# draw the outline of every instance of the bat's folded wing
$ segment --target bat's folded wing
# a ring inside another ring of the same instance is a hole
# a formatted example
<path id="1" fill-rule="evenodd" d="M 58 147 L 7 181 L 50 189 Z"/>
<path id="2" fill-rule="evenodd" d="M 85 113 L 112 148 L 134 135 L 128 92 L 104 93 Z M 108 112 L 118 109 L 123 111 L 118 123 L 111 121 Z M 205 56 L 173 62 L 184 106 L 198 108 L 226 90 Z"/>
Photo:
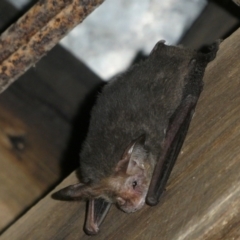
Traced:
<path id="1" fill-rule="evenodd" d="M 101 225 L 107 214 L 111 206 L 111 203 L 108 202 L 101 198 L 97 198 L 99 199 L 95 199 L 89 200 L 88 204 L 88 208 L 87 213 L 86 220 L 84 228 L 84 231 L 89 235 L 94 235 L 98 233 L 100 225 Z"/>
<path id="2" fill-rule="evenodd" d="M 175 112 L 170 120 L 169 126 L 166 133 L 166 137 L 163 142 L 161 155 L 159 157 L 158 161 L 154 170 L 153 174 L 149 188 L 148 194 L 146 199 L 146 203 L 152 206 L 157 204 L 167 182 L 171 172 L 179 153 L 187 133 L 194 111 L 198 98 L 197 96 L 188 95 L 181 103 Z"/>

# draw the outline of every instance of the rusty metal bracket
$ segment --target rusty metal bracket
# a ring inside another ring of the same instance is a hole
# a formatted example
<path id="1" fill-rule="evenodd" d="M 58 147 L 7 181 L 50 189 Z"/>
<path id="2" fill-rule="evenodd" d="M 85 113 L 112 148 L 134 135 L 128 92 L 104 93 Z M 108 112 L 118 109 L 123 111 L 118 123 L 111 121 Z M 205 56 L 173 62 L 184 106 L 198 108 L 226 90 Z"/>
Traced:
<path id="1" fill-rule="evenodd" d="M 58 43 L 60 39 L 64 37 L 68 32 L 81 22 L 97 7 L 105 0 L 40 0 L 26 13 L 15 23 L 10 26 L 0 37 L 0 93 L 4 91 L 9 86 L 20 76 L 32 66 L 37 63 L 40 59 Z"/>

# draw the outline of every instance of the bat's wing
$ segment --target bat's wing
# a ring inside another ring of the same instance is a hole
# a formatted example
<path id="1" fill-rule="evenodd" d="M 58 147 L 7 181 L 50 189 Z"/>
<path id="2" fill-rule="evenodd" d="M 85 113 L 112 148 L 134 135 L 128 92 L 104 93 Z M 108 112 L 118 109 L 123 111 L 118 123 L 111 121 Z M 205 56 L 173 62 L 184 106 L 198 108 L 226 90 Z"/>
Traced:
<path id="1" fill-rule="evenodd" d="M 168 179 L 174 165 L 183 143 L 188 129 L 191 121 L 198 98 L 197 96 L 188 95 L 181 103 L 175 112 L 170 120 L 169 126 L 166 133 L 166 137 L 163 143 L 161 155 L 159 157 L 158 161 L 154 170 L 146 200 L 147 204 L 151 205 L 153 206 L 157 204 L 162 193 L 163 192 Z"/>
<path id="2" fill-rule="evenodd" d="M 104 199 L 98 198 L 99 199 L 95 199 L 89 200 L 88 205 L 86 220 L 84 228 L 85 232 L 89 235 L 94 235 L 98 233 L 99 229 L 100 226 L 109 210 L 111 206 L 111 203 L 105 201 Z"/>

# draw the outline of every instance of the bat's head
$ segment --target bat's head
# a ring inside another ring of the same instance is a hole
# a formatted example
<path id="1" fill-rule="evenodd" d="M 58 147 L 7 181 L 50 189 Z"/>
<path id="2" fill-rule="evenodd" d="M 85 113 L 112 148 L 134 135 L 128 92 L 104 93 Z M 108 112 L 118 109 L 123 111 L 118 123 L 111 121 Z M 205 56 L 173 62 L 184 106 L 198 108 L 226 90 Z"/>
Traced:
<path id="1" fill-rule="evenodd" d="M 106 180 L 106 184 L 111 190 L 112 197 L 112 201 L 116 203 L 119 208 L 125 212 L 134 212 L 140 209 L 144 205 L 153 170 L 153 161 L 150 153 L 145 149 L 144 144 L 144 136 L 141 136 L 136 140 L 131 143 L 124 153 L 122 159 L 118 163 L 114 171 L 114 174 Z"/>
<path id="2" fill-rule="evenodd" d="M 125 151 L 122 158 L 118 163 L 114 170 L 112 175 L 108 177 L 103 179 L 97 183 L 91 184 L 77 184 L 69 186 L 59 191 L 58 194 L 65 198 L 72 199 L 91 199 L 102 198 L 112 203 L 116 203 L 119 208 L 125 212 L 129 213 L 134 212 L 140 209 L 144 205 L 154 166 L 154 161 L 150 153 L 146 150 L 144 145 L 145 137 L 141 136 L 130 144 Z"/>

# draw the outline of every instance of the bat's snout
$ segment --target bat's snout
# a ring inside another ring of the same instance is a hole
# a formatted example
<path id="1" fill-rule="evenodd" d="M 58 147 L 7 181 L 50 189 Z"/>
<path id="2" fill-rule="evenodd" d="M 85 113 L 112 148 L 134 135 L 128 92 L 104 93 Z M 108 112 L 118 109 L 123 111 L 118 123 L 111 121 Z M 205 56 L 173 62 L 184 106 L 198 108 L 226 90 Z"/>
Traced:
<path id="1" fill-rule="evenodd" d="M 126 201 L 125 204 L 119 205 L 118 203 L 118 207 L 123 211 L 127 213 L 132 213 L 137 211 L 141 209 L 144 205 L 145 204 L 145 200 L 142 198 L 138 201 Z"/>

